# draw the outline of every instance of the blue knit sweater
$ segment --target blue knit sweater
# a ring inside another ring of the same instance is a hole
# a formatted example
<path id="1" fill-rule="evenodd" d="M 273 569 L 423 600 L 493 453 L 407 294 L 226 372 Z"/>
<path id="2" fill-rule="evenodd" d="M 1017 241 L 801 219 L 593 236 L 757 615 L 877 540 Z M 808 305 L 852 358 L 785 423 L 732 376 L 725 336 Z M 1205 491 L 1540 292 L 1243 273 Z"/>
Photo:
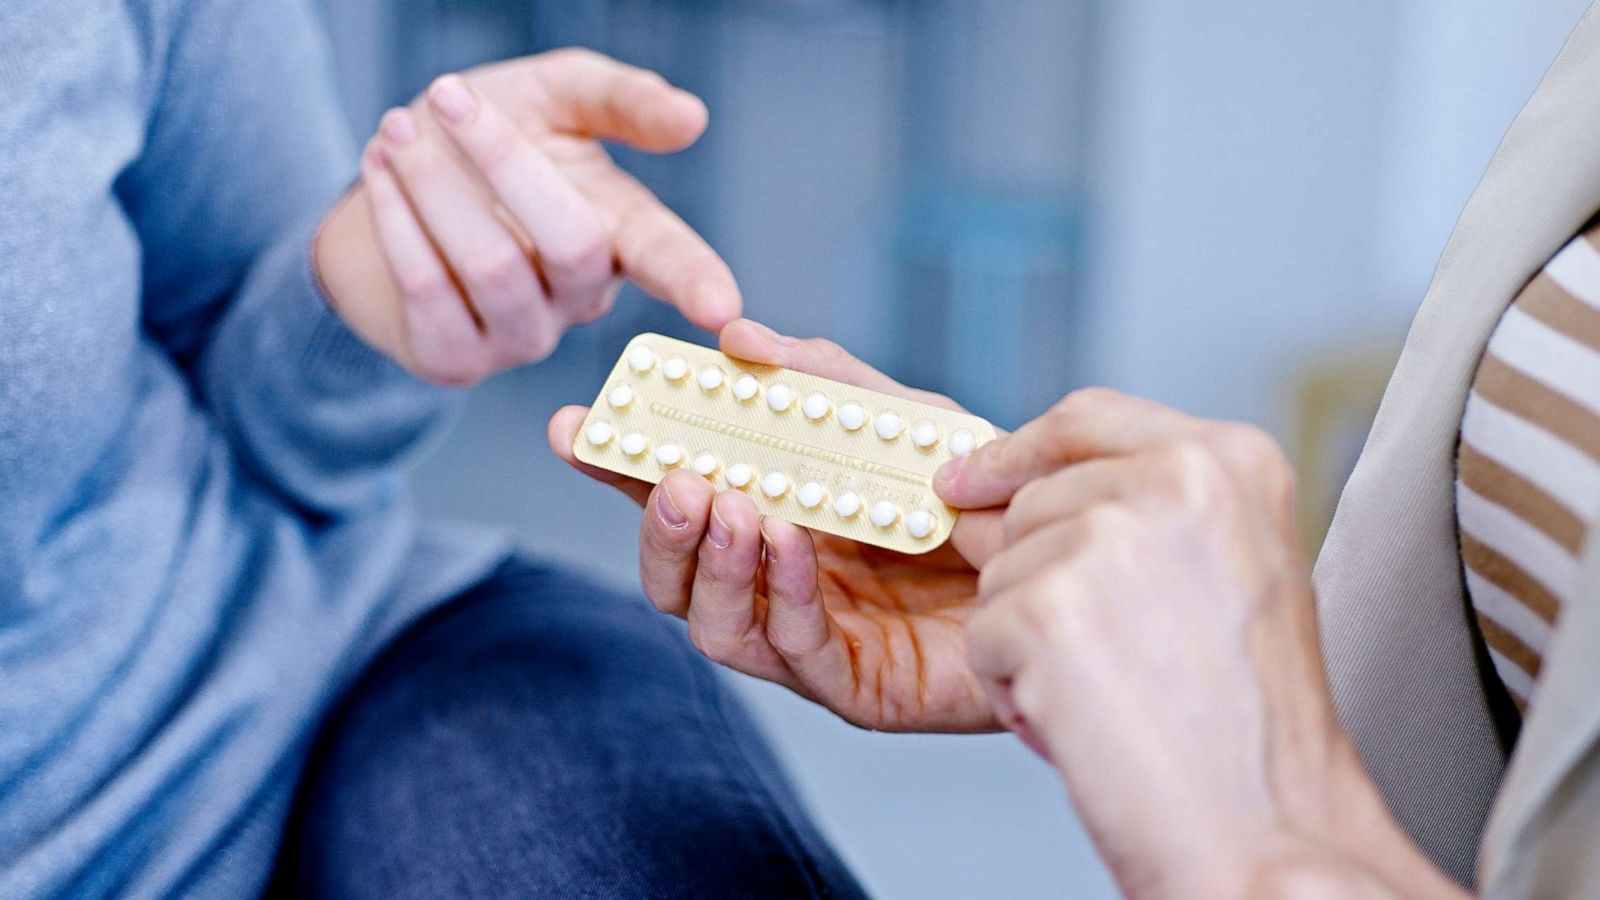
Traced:
<path id="1" fill-rule="evenodd" d="M 277 0 L 9 0 L 0 4 L 0 897 L 131 895 L 248 896 L 262 886 L 310 733 L 335 694 L 405 622 L 479 578 L 504 554 L 497 539 L 419 529 L 408 509 L 400 463 L 438 420 L 450 402 L 359 342 L 330 311 L 307 266 L 311 229 L 355 171 L 353 148 L 335 107 L 312 17 L 300 3 Z"/>

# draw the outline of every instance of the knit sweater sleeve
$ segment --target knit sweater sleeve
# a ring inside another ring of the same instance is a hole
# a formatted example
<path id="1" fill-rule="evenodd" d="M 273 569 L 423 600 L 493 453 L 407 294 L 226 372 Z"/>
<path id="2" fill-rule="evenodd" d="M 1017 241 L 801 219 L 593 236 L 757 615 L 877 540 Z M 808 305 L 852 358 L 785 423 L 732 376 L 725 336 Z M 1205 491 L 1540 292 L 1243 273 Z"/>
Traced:
<path id="1" fill-rule="evenodd" d="M 355 175 L 355 153 L 334 98 L 315 18 L 302 0 L 156 0 L 144 5 L 149 77 L 146 143 L 117 186 L 144 249 L 142 313 L 147 331 L 190 378 L 196 397 L 227 440 L 240 466 L 312 515 L 335 516 L 384 500 L 402 487 L 400 465 L 452 405 L 450 392 L 422 383 L 352 334 L 324 298 L 311 268 L 310 245 L 321 216 Z"/>

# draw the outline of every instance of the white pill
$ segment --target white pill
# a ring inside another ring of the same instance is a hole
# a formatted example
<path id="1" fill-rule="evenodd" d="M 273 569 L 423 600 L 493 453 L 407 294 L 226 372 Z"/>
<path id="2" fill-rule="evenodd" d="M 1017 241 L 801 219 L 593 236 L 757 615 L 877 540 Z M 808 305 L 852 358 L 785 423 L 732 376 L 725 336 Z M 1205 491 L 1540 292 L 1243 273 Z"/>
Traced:
<path id="1" fill-rule="evenodd" d="M 879 438 L 886 441 L 893 440 L 899 436 L 903 427 L 903 423 L 898 415 L 888 410 L 877 414 L 873 420 L 873 427 Z"/>
<path id="2" fill-rule="evenodd" d="M 796 498 L 800 505 L 807 509 L 817 509 L 826 499 L 826 490 L 815 481 L 804 483 L 797 491 Z"/>
<path id="3" fill-rule="evenodd" d="M 802 411 L 806 418 L 813 421 L 819 421 L 825 418 L 831 410 L 831 404 L 827 397 L 820 392 L 812 392 L 802 402 Z"/>
<path id="4" fill-rule="evenodd" d="M 735 463 L 727 469 L 725 477 L 729 485 L 736 488 L 743 488 L 750 484 L 754 475 L 752 468 L 746 463 Z"/>
<path id="5" fill-rule="evenodd" d="M 772 471 L 765 474 L 760 481 L 761 490 L 766 496 L 772 499 L 779 499 L 787 493 L 789 488 L 789 481 L 782 472 Z"/>
<path id="6" fill-rule="evenodd" d="M 725 382 L 725 375 L 721 367 L 710 366 L 701 370 L 697 379 L 699 386 L 706 392 L 713 392 L 721 388 Z"/>
<path id="7" fill-rule="evenodd" d="M 760 392 L 760 384 L 758 380 L 749 374 L 742 374 L 735 381 L 732 390 L 736 399 L 744 403 L 752 399 Z"/>
<path id="8" fill-rule="evenodd" d="M 871 522 L 879 528 L 887 529 L 894 525 L 900 516 L 900 509 L 891 501 L 886 499 L 879 501 L 872 506 L 869 515 Z"/>
<path id="9" fill-rule="evenodd" d="M 651 370 L 657 362 L 656 356 L 649 347 L 642 345 L 637 345 L 630 350 L 627 358 L 630 368 L 636 373 L 642 374 Z"/>
<path id="10" fill-rule="evenodd" d="M 624 410 L 635 400 L 635 393 L 631 387 L 625 384 L 620 384 L 613 388 L 607 395 L 607 403 L 616 410 Z"/>
<path id="11" fill-rule="evenodd" d="M 661 465 L 669 468 L 677 466 L 682 462 L 684 454 L 682 449 L 679 445 L 672 443 L 665 443 L 657 448 L 655 452 L 656 461 Z"/>
<path id="12" fill-rule="evenodd" d="M 975 436 L 971 431 L 964 429 L 958 429 L 952 433 L 949 444 L 952 455 L 956 457 L 964 457 L 970 455 L 975 448 L 976 442 Z"/>
<path id="13" fill-rule="evenodd" d="M 640 432 L 630 432 L 621 439 L 620 446 L 625 455 L 632 457 L 638 457 L 644 454 L 648 448 L 649 440 Z"/>
<path id="14" fill-rule="evenodd" d="M 709 478 L 719 469 L 719 463 L 716 457 L 710 452 L 702 452 L 695 457 L 692 462 L 692 468 L 697 474 Z"/>
<path id="15" fill-rule="evenodd" d="M 859 496 L 852 492 L 845 492 L 834 499 L 833 509 L 836 514 L 842 518 L 851 518 L 858 514 L 862 506 L 862 502 Z"/>
<path id="16" fill-rule="evenodd" d="M 865 411 L 861 404 L 852 401 L 844 404 L 838 410 L 837 417 L 842 427 L 852 432 L 860 429 L 865 423 Z"/>
<path id="17" fill-rule="evenodd" d="M 911 439 L 914 445 L 922 449 L 930 449 L 938 443 L 940 436 L 939 427 L 930 420 L 920 420 L 911 430 Z"/>
<path id="18" fill-rule="evenodd" d="M 793 390 L 785 384 L 779 383 L 771 386 L 767 391 L 766 397 L 768 405 L 773 411 L 780 412 L 788 410 L 794 402 Z"/>
<path id="19" fill-rule="evenodd" d="M 610 443 L 615 437 L 615 429 L 610 423 L 602 421 L 595 421 L 588 426 L 585 433 L 590 444 L 597 447 L 603 447 Z"/>
<path id="20" fill-rule="evenodd" d="M 935 522 L 933 514 L 929 510 L 922 508 L 917 508 L 906 515 L 906 529 L 911 536 L 917 539 L 924 539 L 933 532 Z"/>
<path id="21" fill-rule="evenodd" d="M 683 356 L 671 356 L 662 365 L 662 373 L 668 380 L 676 382 L 685 378 L 689 372 L 689 364 Z"/>

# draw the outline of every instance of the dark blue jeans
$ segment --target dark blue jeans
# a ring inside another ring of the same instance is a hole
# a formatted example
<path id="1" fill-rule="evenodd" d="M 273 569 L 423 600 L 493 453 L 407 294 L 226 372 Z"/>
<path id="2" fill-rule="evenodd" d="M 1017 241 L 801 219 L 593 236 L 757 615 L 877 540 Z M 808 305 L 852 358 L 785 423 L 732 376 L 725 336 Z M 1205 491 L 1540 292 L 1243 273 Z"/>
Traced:
<path id="1" fill-rule="evenodd" d="M 291 816 L 273 890 L 284 895 L 364 898 L 657 897 L 855 897 L 863 893 L 814 828 L 747 715 L 679 630 L 637 599 L 610 592 L 558 569 L 514 559 L 480 585 L 414 625 L 362 677 L 323 728 Z"/>

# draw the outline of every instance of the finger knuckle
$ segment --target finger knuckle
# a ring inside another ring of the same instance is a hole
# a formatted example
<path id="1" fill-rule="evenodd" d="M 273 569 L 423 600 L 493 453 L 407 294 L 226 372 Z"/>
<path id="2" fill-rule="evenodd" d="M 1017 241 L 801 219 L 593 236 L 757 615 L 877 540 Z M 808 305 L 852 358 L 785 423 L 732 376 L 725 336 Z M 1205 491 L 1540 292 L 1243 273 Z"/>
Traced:
<path id="1" fill-rule="evenodd" d="M 1067 394 L 1052 407 L 1051 413 L 1054 417 L 1068 421 L 1075 420 L 1084 416 L 1101 414 L 1120 399 L 1121 395 L 1113 389 L 1097 386 L 1090 386 L 1075 390 Z"/>
<path id="2" fill-rule="evenodd" d="M 574 322 L 581 324 L 592 322 L 604 316 L 613 308 L 617 295 L 618 285 L 614 282 L 601 288 L 586 292 L 581 300 L 570 304 L 571 315 Z"/>
<path id="3" fill-rule="evenodd" d="M 820 361 L 827 363 L 836 363 L 853 361 L 854 357 L 839 344 L 829 338 L 809 338 L 804 342 L 809 354 Z"/>
<path id="4" fill-rule="evenodd" d="M 394 273 L 396 285 L 403 302 L 414 305 L 425 305 L 447 297 L 452 290 L 447 276 L 441 269 L 431 266 L 402 265 L 397 267 Z"/>
<path id="5" fill-rule="evenodd" d="M 1000 564 L 990 564 L 979 571 L 977 582 L 977 592 L 979 597 L 990 597 L 994 595 L 996 583 L 1001 581 L 1002 571 Z"/>
<path id="6" fill-rule="evenodd" d="M 1069 624 L 1073 600 L 1078 590 L 1078 579 L 1069 566 L 1057 565 L 1046 569 L 1036 581 L 1035 586 L 1021 597 L 1016 612 L 1028 632 L 1052 641 L 1064 639 L 1073 632 Z"/>
<path id="7" fill-rule="evenodd" d="M 1037 479 L 1029 482 L 1016 492 L 1002 516 L 1002 528 L 1004 540 L 1009 544 L 1018 538 L 1026 529 L 1043 503 L 1042 498 L 1047 494 L 1046 479 Z"/>
<path id="8" fill-rule="evenodd" d="M 1210 433 L 1210 440 L 1224 458 L 1246 469 L 1271 463 L 1275 459 L 1281 457 L 1276 441 L 1265 431 L 1253 425 L 1237 422 L 1217 423 Z"/>
<path id="9" fill-rule="evenodd" d="M 1090 505 L 1082 514 L 1082 521 L 1087 534 L 1091 540 L 1111 540 L 1115 541 L 1124 539 L 1136 530 L 1137 520 L 1131 510 L 1121 503 L 1113 501 L 1103 501 Z"/>
<path id="10" fill-rule="evenodd" d="M 448 88 L 451 82 L 454 80 L 465 78 L 460 72 L 446 72 L 435 77 L 431 80 L 424 94 L 431 94 L 442 88 Z"/>
<path id="11" fill-rule="evenodd" d="M 542 54 L 542 58 L 548 61 L 564 64 L 570 64 L 589 65 L 607 60 L 605 56 L 599 52 L 583 46 L 572 45 L 553 49 Z"/>
<path id="12" fill-rule="evenodd" d="M 1104 416 L 1122 396 L 1109 388 L 1091 386 L 1072 391 L 1056 403 L 1046 414 L 1047 432 L 1053 443 L 1060 445 L 1071 442 L 1075 434 L 1079 434 L 1085 422 Z"/>
<path id="13" fill-rule="evenodd" d="M 517 165 L 519 153 L 522 148 L 520 136 L 511 131 L 493 127 L 492 120 L 483 115 L 473 120 L 476 127 L 467 130 L 468 137 L 463 142 L 469 146 L 474 163 L 491 183 L 500 183 L 503 176 Z"/>
<path id="14" fill-rule="evenodd" d="M 478 255 L 466 263 L 463 275 L 465 281 L 480 293 L 501 296 L 512 294 L 525 285 L 529 270 L 529 262 L 515 245 L 507 240 L 482 249 Z"/>
<path id="15" fill-rule="evenodd" d="M 1263 429 L 1244 423 L 1223 423 L 1214 430 L 1212 439 L 1223 459 L 1275 502 L 1292 504 L 1296 490 L 1294 471 L 1276 440 Z"/>
<path id="16" fill-rule="evenodd" d="M 1204 506 L 1213 499 L 1215 489 L 1224 476 L 1218 461 L 1210 448 L 1199 440 L 1185 439 L 1164 445 L 1155 452 L 1155 464 L 1164 489 L 1187 506 Z"/>
<path id="17" fill-rule="evenodd" d="M 611 243 L 596 220 L 588 225 L 572 228 L 558 240 L 549 242 L 548 248 L 541 247 L 539 253 L 541 262 L 547 270 L 560 274 L 593 277 L 611 269 L 613 255 Z"/>
<path id="18" fill-rule="evenodd" d="M 418 375 L 429 381 L 453 387 L 468 387 L 476 384 L 489 375 L 490 361 L 486 353 L 470 351 L 450 353 L 429 353 L 418 358 L 415 369 Z"/>
<path id="19" fill-rule="evenodd" d="M 517 363 L 532 363 L 541 361 L 552 355 L 558 346 L 563 334 L 558 328 L 530 327 L 520 343 Z"/>

